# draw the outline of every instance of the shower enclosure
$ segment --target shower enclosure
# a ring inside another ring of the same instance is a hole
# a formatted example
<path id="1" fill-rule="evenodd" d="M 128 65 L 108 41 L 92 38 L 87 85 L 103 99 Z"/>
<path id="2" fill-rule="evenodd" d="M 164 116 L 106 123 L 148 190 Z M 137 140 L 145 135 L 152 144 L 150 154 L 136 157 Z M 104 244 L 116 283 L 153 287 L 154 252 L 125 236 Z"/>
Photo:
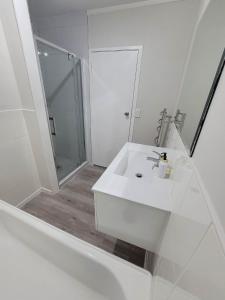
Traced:
<path id="1" fill-rule="evenodd" d="M 49 128 L 51 136 L 57 176 L 60 183 L 71 174 L 86 161 L 84 129 L 83 103 L 82 92 L 81 60 L 74 55 L 59 47 L 40 38 L 36 37 L 36 41 L 44 89 L 49 120 Z"/>

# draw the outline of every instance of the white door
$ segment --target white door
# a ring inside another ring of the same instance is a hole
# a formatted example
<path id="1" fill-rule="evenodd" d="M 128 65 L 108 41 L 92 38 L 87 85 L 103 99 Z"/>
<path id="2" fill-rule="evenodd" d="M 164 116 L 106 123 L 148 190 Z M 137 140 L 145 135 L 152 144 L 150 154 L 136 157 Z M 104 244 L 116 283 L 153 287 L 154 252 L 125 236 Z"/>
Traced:
<path id="1" fill-rule="evenodd" d="M 94 164 L 101 166 L 107 167 L 122 147 L 129 139 L 131 127 L 132 114 L 134 95 L 135 90 L 138 64 L 138 50 L 122 50 L 110 51 L 95 51 L 91 52 L 90 60 L 91 64 L 91 121 L 92 143 L 92 159 Z"/>

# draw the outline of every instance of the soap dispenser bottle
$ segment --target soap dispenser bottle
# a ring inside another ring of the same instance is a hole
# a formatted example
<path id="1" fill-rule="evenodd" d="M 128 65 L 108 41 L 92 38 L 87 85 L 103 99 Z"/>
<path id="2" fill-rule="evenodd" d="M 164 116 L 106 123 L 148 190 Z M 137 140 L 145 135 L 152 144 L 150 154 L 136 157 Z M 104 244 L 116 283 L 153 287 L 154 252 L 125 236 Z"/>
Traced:
<path id="1" fill-rule="evenodd" d="M 167 176 L 167 171 L 169 166 L 167 157 L 167 153 L 161 153 L 161 157 L 159 163 L 159 168 L 158 170 L 160 179 L 161 178 L 166 178 Z"/>

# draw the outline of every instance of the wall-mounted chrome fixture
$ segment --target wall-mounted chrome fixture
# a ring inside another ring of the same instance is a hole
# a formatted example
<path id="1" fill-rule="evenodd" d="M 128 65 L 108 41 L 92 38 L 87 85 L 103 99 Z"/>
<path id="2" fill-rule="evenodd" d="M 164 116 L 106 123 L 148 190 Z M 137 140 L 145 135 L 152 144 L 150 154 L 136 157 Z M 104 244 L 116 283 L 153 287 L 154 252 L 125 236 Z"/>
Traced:
<path id="1" fill-rule="evenodd" d="M 175 116 L 174 121 L 174 123 L 178 131 L 181 132 L 183 128 L 186 117 L 186 113 L 183 113 L 178 109 Z"/>
<path id="2" fill-rule="evenodd" d="M 169 126 L 172 120 L 172 116 L 167 114 L 167 110 L 166 108 L 161 112 L 160 113 L 160 117 L 159 122 L 158 120 L 159 126 L 158 125 L 157 130 L 158 136 L 154 139 L 156 147 L 160 147 L 164 145 L 165 140 Z"/>

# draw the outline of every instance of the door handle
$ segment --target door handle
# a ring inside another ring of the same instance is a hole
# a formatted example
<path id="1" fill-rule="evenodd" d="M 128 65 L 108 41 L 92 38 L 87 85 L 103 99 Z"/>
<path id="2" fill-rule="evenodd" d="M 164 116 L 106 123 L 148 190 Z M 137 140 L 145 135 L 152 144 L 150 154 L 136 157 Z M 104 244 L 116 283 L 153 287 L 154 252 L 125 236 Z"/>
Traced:
<path id="1" fill-rule="evenodd" d="M 124 115 L 125 117 L 129 117 L 130 113 L 129 112 L 125 112 Z"/>
<path id="2" fill-rule="evenodd" d="M 51 133 L 53 136 L 57 136 L 56 135 L 55 120 L 53 116 L 51 116 L 53 115 L 49 116 L 49 119 L 52 124 L 51 129 Z"/>

